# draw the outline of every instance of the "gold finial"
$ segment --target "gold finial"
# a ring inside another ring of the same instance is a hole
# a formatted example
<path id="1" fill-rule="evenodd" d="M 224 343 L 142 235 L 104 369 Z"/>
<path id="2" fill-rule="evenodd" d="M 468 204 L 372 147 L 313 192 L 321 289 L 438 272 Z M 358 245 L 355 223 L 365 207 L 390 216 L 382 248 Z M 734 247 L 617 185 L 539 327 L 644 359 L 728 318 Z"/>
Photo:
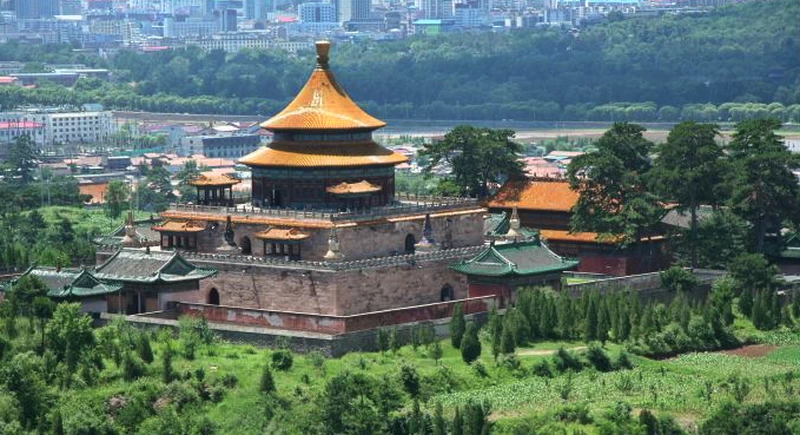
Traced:
<path id="1" fill-rule="evenodd" d="M 329 54 L 331 45 L 330 41 L 320 40 L 322 41 L 316 41 L 317 63 L 319 67 L 324 68 L 328 68 Z"/>

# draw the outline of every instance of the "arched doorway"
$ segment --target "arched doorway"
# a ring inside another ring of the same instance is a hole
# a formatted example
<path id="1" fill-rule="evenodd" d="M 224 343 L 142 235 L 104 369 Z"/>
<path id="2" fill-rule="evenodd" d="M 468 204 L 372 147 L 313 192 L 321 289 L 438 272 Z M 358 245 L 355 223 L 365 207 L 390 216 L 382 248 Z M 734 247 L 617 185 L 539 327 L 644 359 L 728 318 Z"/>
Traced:
<path id="1" fill-rule="evenodd" d="M 239 243 L 242 255 L 251 255 L 252 253 L 251 241 L 249 237 L 245 236 L 240 239 L 240 243 Z"/>
<path id="2" fill-rule="evenodd" d="M 453 287 L 449 284 L 446 284 L 441 288 L 440 293 L 440 299 L 442 302 L 449 301 L 454 299 L 454 291 Z"/>
<path id="3" fill-rule="evenodd" d="M 408 234 L 405 239 L 404 248 L 404 253 L 407 254 L 414 254 L 415 252 L 415 248 L 416 240 L 413 234 Z"/>
<path id="4" fill-rule="evenodd" d="M 213 288 L 209 291 L 207 299 L 207 303 L 211 305 L 219 305 L 220 303 L 220 298 L 218 290 L 215 288 Z"/>

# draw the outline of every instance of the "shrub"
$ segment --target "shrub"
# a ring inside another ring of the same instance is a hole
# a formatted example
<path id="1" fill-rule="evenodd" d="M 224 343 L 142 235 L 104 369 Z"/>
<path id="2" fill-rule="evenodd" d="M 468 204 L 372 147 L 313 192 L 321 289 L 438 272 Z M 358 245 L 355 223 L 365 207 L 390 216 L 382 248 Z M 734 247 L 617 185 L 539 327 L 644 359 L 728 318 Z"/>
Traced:
<path id="1" fill-rule="evenodd" d="M 137 353 L 139 357 L 143 361 L 147 364 L 153 363 L 154 358 L 149 338 L 146 334 L 142 333 L 138 335 L 137 346 Z"/>
<path id="2" fill-rule="evenodd" d="M 615 363 L 616 369 L 632 369 L 634 366 L 631 360 L 630 361 L 630 356 L 628 352 L 622 349 L 619 354 Z"/>
<path id="3" fill-rule="evenodd" d="M 307 354 L 306 357 L 310 362 L 312 366 L 318 369 L 323 369 L 325 364 L 326 358 L 321 352 L 317 351 L 312 351 Z"/>
<path id="4" fill-rule="evenodd" d="M 503 367 L 511 371 L 515 371 L 519 369 L 521 365 L 519 360 L 515 354 L 503 354 L 498 358 L 497 362 L 500 367 Z"/>
<path id="5" fill-rule="evenodd" d="M 136 355 L 131 352 L 126 352 L 122 362 L 123 376 L 126 381 L 131 381 L 143 376 L 145 373 L 145 367 L 143 361 Z"/>
<path id="6" fill-rule="evenodd" d="M 473 363 L 472 366 L 474 370 L 479 377 L 484 378 L 488 377 L 488 373 L 486 367 L 482 362 L 478 360 Z"/>
<path id="7" fill-rule="evenodd" d="M 583 425 L 591 424 L 593 420 L 590 414 L 588 407 L 584 402 L 573 406 L 565 406 L 555 412 L 554 417 L 558 420 L 563 422 L 576 423 Z"/>
<path id="8" fill-rule="evenodd" d="M 551 366 L 548 360 L 544 359 L 534 364 L 531 368 L 531 374 L 541 377 L 552 378 L 554 374 Z"/>
<path id="9" fill-rule="evenodd" d="M 262 371 L 262 375 L 260 381 L 260 391 L 263 393 L 270 394 L 274 392 L 276 388 L 274 379 L 269 364 L 266 364 Z"/>
<path id="10" fill-rule="evenodd" d="M 401 366 L 400 373 L 400 379 L 404 389 L 412 398 L 418 398 L 420 391 L 420 378 L 415 367 L 405 364 Z"/>
<path id="11" fill-rule="evenodd" d="M 271 360 L 272 358 L 272 367 L 277 370 L 282 371 L 286 371 L 290 370 L 293 364 L 293 355 L 291 351 L 287 349 L 279 349 L 272 353 Z"/>
<path id="12" fill-rule="evenodd" d="M 564 347 L 560 347 L 553 359 L 554 366 L 558 372 L 564 372 L 568 370 L 579 371 L 583 369 L 583 364 L 577 356 L 571 352 L 567 351 Z"/>
<path id="13" fill-rule="evenodd" d="M 226 373 L 226 374 L 222 376 L 221 381 L 223 385 L 227 388 L 234 388 L 238 383 L 238 378 L 235 374 L 231 373 Z"/>
<path id="14" fill-rule="evenodd" d="M 678 266 L 673 266 L 666 270 L 661 272 L 660 273 L 661 285 L 670 292 L 676 292 L 680 291 L 687 292 L 693 291 L 697 287 L 698 283 L 697 277 L 690 271 Z"/>
<path id="15" fill-rule="evenodd" d="M 462 359 L 468 364 L 474 361 L 480 357 L 482 351 L 481 344 L 478 338 L 478 329 L 474 322 L 470 322 L 467 326 L 463 339 L 459 344 L 461 345 L 461 351 Z"/>
<path id="16" fill-rule="evenodd" d="M 588 347 L 586 354 L 587 360 L 593 365 L 595 369 L 601 372 L 608 372 L 613 370 L 613 366 L 610 358 L 598 343 L 591 343 Z"/>

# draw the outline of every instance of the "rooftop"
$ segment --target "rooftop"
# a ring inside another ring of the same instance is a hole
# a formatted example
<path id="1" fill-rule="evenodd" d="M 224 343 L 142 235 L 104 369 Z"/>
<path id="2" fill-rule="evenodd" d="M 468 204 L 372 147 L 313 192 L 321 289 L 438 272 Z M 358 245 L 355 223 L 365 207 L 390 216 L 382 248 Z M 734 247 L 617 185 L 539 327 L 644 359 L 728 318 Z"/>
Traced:
<path id="1" fill-rule="evenodd" d="M 537 178 L 537 179 L 520 180 L 510 181 L 503 185 L 500 189 L 487 203 L 488 208 L 512 208 L 516 206 L 519 210 L 564 212 L 569 212 L 578 200 L 579 193 L 571 189 L 568 182 L 562 179 Z"/>
<path id="2" fill-rule="evenodd" d="M 494 277 L 499 276 L 527 276 L 550 272 L 567 270 L 578 266 L 578 261 L 564 259 L 554 253 L 537 239 L 525 242 L 501 244 L 492 244 L 486 248 L 474 257 L 451 266 L 452 270 L 469 275 L 486 276 Z"/>
<path id="3" fill-rule="evenodd" d="M 190 181 L 189 184 L 195 186 L 230 186 L 241 183 L 241 180 L 233 176 L 226 174 L 215 174 L 202 174 L 198 177 Z"/>
<path id="4" fill-rule="evenodd" d="M 352 142 L 335 144 L 325 143 L 282 142 L 276 141 L 269 144 L 240 159 L 240 163 L 253 166 L 304 167 L 342 167 L 380 165 L 392 165 L 407 162 L 408 158 L 401 154 L 387 149 L 371 140 L 366 140 L 358 143 Z"/>
<path id="5" fill-rule="evenodd" d="M 167 283 L 197 280 L 214 275 L 217 271 L 205 269 L 200 269 L 185 260 L 176 252 L 167 252 L 154 250 L 120 249 L 96 269 L 95 276 L 101 279 L 122 282 L 127 282 L 151 284 L 161 282 Z"/>
<path id="6" fill-rule="evenodd" d="M 330 41 L 320 41 L 316 43 L 317 57 L 317 65 L 306 84 L 291 103 L 279 113 L 260 125 L 264 128 L 270 130 L 343 130 L 347 129 L 374 130 L 385 126 L 385 123 L 369 115 L 355 103 L 338 83 L 328 66 L 330 46 Z"/>

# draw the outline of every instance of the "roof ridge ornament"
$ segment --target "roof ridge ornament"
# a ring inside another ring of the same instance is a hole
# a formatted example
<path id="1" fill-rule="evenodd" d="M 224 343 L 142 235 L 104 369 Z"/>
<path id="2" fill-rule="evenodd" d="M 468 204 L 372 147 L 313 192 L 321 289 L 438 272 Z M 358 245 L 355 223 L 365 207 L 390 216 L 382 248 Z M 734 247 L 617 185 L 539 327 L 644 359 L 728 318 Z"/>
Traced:
<path id="1" fill-rule="evenodd" d="M 339 251 L 340 247 L 337 234 L 335 227 L 332 227 L 329 235 L 328 242 L 329 249 L 323 258 L 327 261 L 338 261 L 343 259 L 344 255 Z"/>
<path id="2" fill-rule="evenodd" d="M 326 71 L 329 67 L 329 54 L 331 46 L 331 42 L 326 40 L 315 41 L 316 52 L 317 54 L 317 67 Z"/>

